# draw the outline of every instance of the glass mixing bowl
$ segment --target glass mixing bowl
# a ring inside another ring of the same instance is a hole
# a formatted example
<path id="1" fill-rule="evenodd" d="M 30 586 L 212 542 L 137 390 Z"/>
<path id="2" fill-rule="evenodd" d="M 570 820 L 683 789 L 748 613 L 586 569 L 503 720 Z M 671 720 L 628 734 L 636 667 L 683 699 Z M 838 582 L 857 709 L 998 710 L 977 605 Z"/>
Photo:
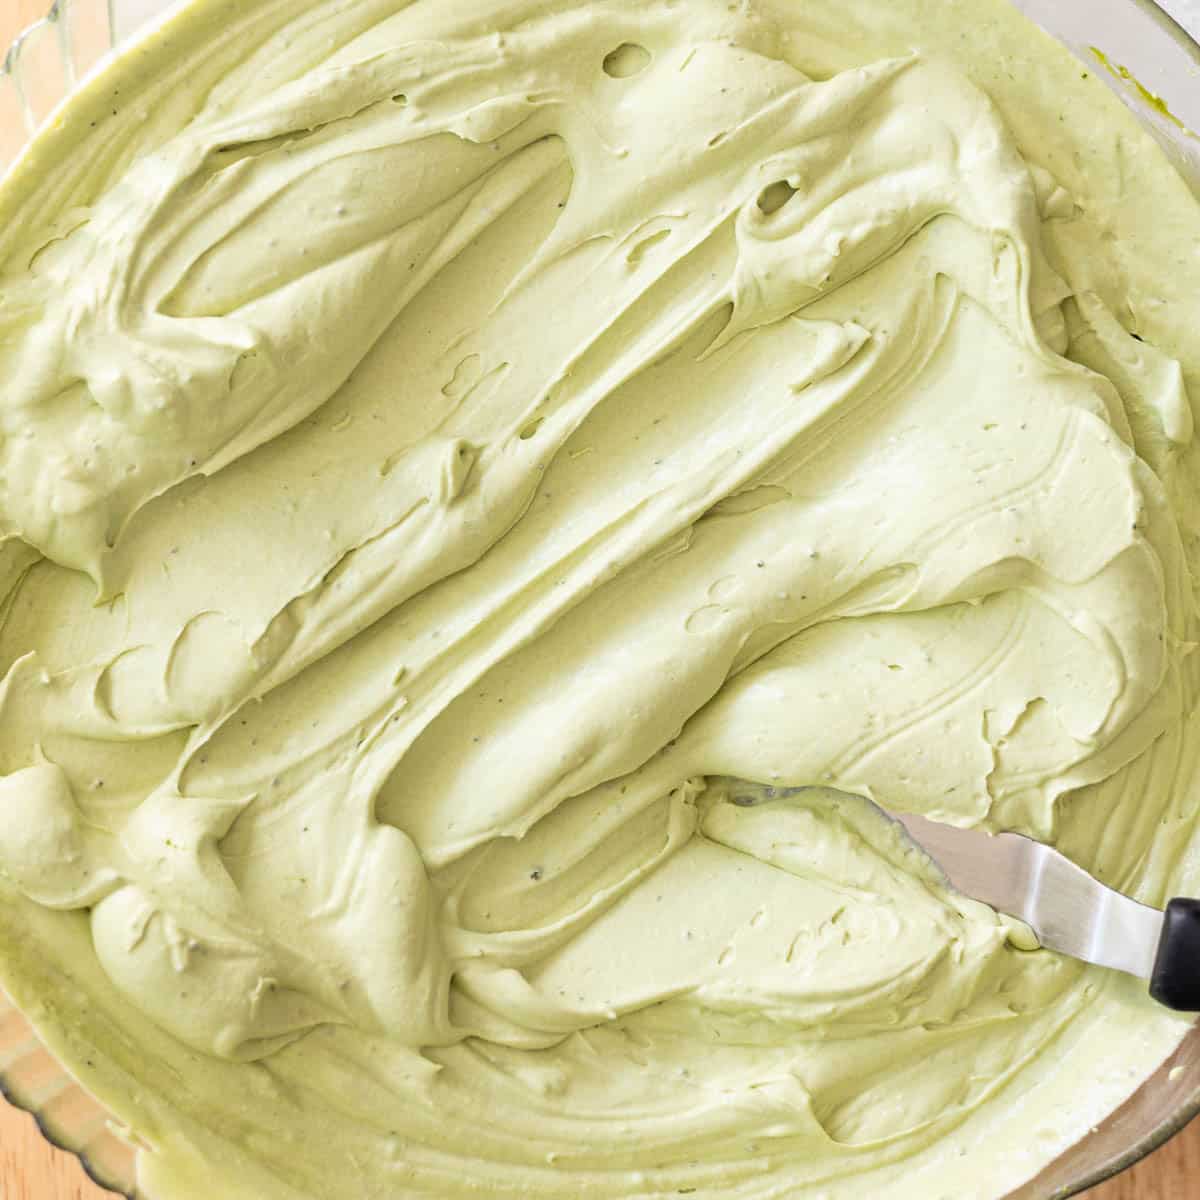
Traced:
<path id="1" fill-rule="evenodd" d="M 1200 130 L 1200 45 L 1152 0 L 1013 0 L 1022 9 L 1106 79 L 1160 143 L 1187 182 L 1200 196 L 1200 138 L 1190 130 Z M 16 42 L 0 65 L 0 169 L 17 156 L 32 134 L 61 101 L 112 48 L 126 43 L 172 6 L 171 0 L 58 0 L 46 18 L 32 26 Z M 96 1182 L 132 1198 L 151 1200 L 137 1189 L 135 1142 L 71 1078 L 38 1041 L 30 1026 L 0 992 L 0 1089 L 16 1105 L 34 1114 L 49 1141 L 78 1155 Z M 1200 1112 L 1200 1028 L 1196 1026 L 1176 1050 L 1121 1108 L 1005 1200 L 1064 1200 L 1120 1172 L 1162 1144 Z M 1190 4 L 1200 32 L 1200 4 L 1193 0 L 1163 0 L 1183 12 Z"/>

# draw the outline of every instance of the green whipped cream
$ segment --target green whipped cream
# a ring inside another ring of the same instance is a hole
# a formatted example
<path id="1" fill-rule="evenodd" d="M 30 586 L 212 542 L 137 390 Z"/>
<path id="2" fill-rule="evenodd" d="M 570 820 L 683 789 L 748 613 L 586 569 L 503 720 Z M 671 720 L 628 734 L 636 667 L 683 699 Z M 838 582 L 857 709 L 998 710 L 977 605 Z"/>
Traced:
<path id="1" fill-rule="evenodd" d="M 1197 462 L 1189 394 L 1200 395 L 1200 210 L 1163 154 L 1098 80 L 1000 0 L 198 0 L 125 53 L 71 101 L 0 188 L 0 977 L 55 1052 L 135 1133 L 146 1193 L 168 1200 L 412 1197 L 997 1200 L 1087 1131 L 1159 1065 L 1188 1027 L 1147 1000 L 1142 983 L 1030 949 L 1016 924 L 945 889 L 872 804 L 1051 840 L 1100 878 L 1151 903 L 1200 887 L 1197 829 Z M 727 776 L 813 789 L 756 809 L 731 803 Z"/>

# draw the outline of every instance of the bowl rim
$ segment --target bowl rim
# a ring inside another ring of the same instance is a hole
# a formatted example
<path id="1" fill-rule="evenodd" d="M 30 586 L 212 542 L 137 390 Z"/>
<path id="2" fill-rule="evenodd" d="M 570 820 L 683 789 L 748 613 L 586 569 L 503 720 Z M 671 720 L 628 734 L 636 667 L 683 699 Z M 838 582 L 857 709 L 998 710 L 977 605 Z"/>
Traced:
<path id="1" fill-rule="evenodd" d="M 88 1179 L 103 1191 L 126 1200 L 139 1200 L 136 1192 L 127 1191 L 121 1186 L 108 1179 L 92 1159 L 86 1148 L 77 1148 L 71 1144 L 72 1139 L 69 1133 L 57 1131 L 35 1104 L 23 1101 L 11 1086 L 5 1073 L 0 1070 L 0 1098 L 12 1108 L 32 1118 L 42 1139 L 56 1150 L 68 1155 L 77 1160 Z M 20 1010 L 0 990 L 0 1004 L 8 1005 L 19 1015 Z M 62 1070 L 69 1077 L 70 1071 L 64 1066 Z"/>
<path id="2" fill-rule="evenodd" d="M 1158 1125 L 1148 1134 L 1102 1165 L 1049 1196 L 1046 1200 L 1069 1200 L 1120 1175 L 1157 1151 L 1200 1116 L 1200 1079 L 1192 1096 L 1178 1107 L 1169 1118 Z M 1120 1113 L 1127 1105 L 1134 1103 L 1141 1090 L 1153 1085 L 1155 1080 L 1167 1071 L 1170 1060 L 1171 1056 L 1149 1077 L 1137 1089 L 1110 1117 Z M 1200 1027 L 1194 1025 L 1184 1038 L 1200 1036 Z M 1036 1183 L 1036 1177 L 1026 1186 Z"/>

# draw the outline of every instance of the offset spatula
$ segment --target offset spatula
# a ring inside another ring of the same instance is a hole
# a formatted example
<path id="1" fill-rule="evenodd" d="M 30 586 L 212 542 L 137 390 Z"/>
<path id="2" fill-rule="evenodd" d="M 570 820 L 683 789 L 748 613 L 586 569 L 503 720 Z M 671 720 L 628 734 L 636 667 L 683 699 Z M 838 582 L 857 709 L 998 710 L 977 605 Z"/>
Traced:
<path id="1" fill-rule="evenodd" d="M 1100 966 L 1149 980 L 1151 996 L 1172 1010 L 1200 1012 L 1200 899 L 1173 898 L 1164 911 L 1145 906 L 1105 886 L 1053 848 L 1014 833 L 995 834 L 954 827 L 919 816 L 888 813 L 940 869 L 954 890 L 1028 923 L 1045 947 Z M 809 789 L 784 789 L 738 781 L 730 793 L 735 804 L 753 805 L 797 795 Z"/>

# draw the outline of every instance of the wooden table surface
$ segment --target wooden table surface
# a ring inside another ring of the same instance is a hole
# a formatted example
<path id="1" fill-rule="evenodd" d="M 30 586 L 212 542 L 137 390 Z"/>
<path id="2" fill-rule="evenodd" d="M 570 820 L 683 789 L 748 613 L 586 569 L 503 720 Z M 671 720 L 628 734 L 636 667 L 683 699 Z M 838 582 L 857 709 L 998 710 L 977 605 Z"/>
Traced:
<path id="1" fill-rule="evenodd" d="M 0 1103 L 0 1200 L 97 1200 L 112 1196 L 89 1182 L 76 1159 L 54 1150 L 42 1139 L 32 1119 Z M 1196 1200 L 1200 1195 L 1200 1121 L 1157 1153 L 1120 1178 L 1089 1193 L 1086 1200 Z M 9 45 L 18 31 L 47 11 L 50 0 L 0 0 L 0 47 Z"/>

